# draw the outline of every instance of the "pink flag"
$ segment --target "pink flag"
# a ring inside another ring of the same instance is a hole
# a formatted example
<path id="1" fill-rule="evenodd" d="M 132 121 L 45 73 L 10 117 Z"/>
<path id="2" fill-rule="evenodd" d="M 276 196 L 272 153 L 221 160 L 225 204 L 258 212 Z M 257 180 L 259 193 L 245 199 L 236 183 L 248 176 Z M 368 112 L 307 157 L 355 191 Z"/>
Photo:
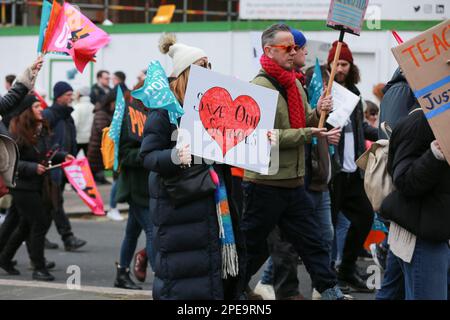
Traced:
<path id="1" fill-rule="evenodd" d="M 63 10 L 58 11 L 58 17 L 51 17 L 51 20 L 57 21 L 50 39 L 45 45 L 45 52 L 52 52 L 63 53 L 72 56 L 78 72 L 82 72 L 87 64 L 91 61 L 95 61 L 94 57 L 97 51 L 109 43 L 110 39 L 109 35 L 94 24 L 70 4 L 64 2 Z"/>
<path id="2" fill-rule="evenodd" d="M 82 201 L 90 208 L 95 215 L 105 215 L 103 201 L 99 192 L 96 185 L 86 157 L 76 159 L 62 164 L 62 167 L 70 184 L 74 187 Z"/>

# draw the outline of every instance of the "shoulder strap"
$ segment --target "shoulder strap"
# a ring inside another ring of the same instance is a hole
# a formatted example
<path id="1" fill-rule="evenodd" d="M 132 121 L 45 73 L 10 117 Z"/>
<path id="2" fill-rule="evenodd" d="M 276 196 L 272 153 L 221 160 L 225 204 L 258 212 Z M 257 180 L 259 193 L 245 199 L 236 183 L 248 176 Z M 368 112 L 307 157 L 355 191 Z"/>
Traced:
<path id="1" fill-rule="evenodd" d="M 259 73 L 255 78 L 261 77 L 265 78 L 271 82 L 271 83 L 275 88 L 282 96 L 286 101 L 286 102 L 288 101 L 287 94 L 286 90 L 276 81 L 276 79 L 265 73 Z"/>

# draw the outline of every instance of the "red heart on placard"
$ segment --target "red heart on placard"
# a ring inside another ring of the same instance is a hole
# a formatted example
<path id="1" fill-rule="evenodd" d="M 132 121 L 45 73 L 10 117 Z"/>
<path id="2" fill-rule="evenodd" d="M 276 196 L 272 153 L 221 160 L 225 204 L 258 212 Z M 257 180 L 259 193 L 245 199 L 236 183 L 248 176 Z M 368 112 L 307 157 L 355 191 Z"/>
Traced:
<path id="1" fill-rule="evenodd" d="M 260 109 L 257 103 L 252 97 L 245 95 L 238 96 L 234 101 L 226 89 L 219 87 L 213 87 L 205 92 L 200 101 L 199 113 L 201 121 L 205 129 L 208 133 L 217 143 L 221 149 L 224 156 L 231 149 L 252 133 L 258 125 L 260 118 Z"/>

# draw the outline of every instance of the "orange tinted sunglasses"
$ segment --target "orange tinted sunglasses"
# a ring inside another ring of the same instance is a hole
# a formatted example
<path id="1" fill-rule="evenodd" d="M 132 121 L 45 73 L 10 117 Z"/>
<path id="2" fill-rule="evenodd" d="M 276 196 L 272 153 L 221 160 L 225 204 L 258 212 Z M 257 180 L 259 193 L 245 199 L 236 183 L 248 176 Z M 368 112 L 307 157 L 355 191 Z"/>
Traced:
<path id="1" fill-rule="evenodd" d="M 300 48 L 300 46 L 296 45 L 270 45 L 270 47 L 278 48 L 282 49 L 286 52 L 290 52 L 294 49 L 296 51 L 298 51 Z"/>

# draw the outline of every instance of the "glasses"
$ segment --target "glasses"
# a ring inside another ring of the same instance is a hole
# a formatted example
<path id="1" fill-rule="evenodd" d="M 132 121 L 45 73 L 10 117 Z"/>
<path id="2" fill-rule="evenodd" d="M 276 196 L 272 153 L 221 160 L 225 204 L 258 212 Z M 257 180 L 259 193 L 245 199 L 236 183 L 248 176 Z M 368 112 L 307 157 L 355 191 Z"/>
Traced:
<path id="1" fill-rule="evenodd" d="M 300 46 L 296 45 L 270 45 L 270 47 L 278 48 L 282 49 L 286 52 L 291 52 L 293 50 L 298 51 L 302 48 Z"/>

